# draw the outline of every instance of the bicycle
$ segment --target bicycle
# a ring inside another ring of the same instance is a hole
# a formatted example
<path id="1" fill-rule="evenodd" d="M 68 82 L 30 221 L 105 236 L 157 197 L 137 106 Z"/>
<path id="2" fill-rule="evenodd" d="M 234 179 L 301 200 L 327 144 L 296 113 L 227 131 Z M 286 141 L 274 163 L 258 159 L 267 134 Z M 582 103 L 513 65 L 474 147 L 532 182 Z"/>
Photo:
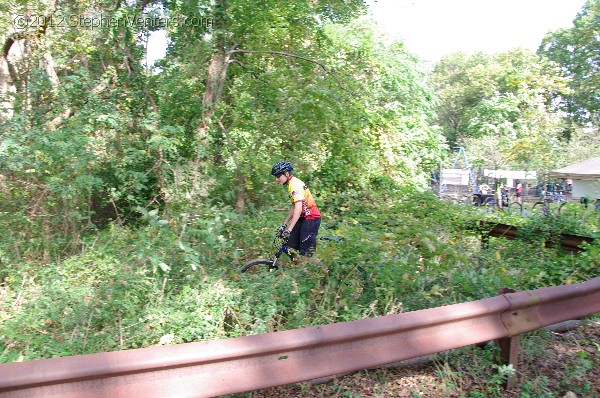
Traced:
<path id="1" fill-rule="evenodd" d="M 355 264 L 343 261 L 335 261 L 321 268 L 326 277 L 321 282 L 321 289 L 332 289 L 337 292 L 333 297 L 347 303 L 357 300 L 363 300 L 370 301 L 374 300 L 375 294 L 375 290 L 371 283 L 371 275 L 366 268 L 359 264 Z M 273 243 L 276 249 L 274 255 L 270 258 L 258 258 L 250 260 L 241 268 L 240 272 L 246 274 L 252 274 L 256 276 L 275 271 L 279 268 L 279 262 L 281 255 L 285 253 L 292 262 L 295 258 L 295 253 L 287 248 L 287 240 L 276 234 Z M 321 236 L 319 240 L 339 243 L 343 241 L 342 236 Z"/>
<path id="2" fill-rule="evenodd" d="M 580 221 L 585 221 L 588 219 L 592 219 L 596 216 L 600 216 L 600 199 L 596 199 L 595 202 L 590 203 L 590 201 L 587 197 L 583 197 L 578 201 L 569 201 L 562 204 L 559 208 L 559 214 L 565 215 Z"/>
<path id="3" fill-rule="evenodd" d="M 523 213 L 523 207 L 522 203 L 521 203 L 514 201 L 515 202 L 511 202 L 508 207 L 508 213 L 512 215 L 516 215 L 517 214 L 522 215 Z"/>
<path id="4" fill-rule="evenodd" d="M 502 195 L 503 199 L 503 211 L 507 212 L 511 215 L 523 215 L 523 209 L 524 209 L 522 201 L 522 196 L 520 202 L 515 192 L 503 191 Z"/>
<path id="5" fill-rule="evenodd" d="M 533 205 L 532 213 L 542 214 L 540 215 L 547 216 L 553 212 L 550 206 L 551 203 L 560 203 L 557 210 L 559 214 L 562 208 L 566 203 L 566 196 L 561 192 L 549 192 L 547 191 L 541 200 L 537 202 Z"/>
<path id="6" fill-rule="evenodd" d="M 503 190 L 502 194 L 502 205 L 501 207 L 496 199 L 495 194 L 476 194 L 473 198 L 473 202 L 476 206 L 480 207 L 484 207 L 487 212 L 500 211 L 508 212 L 510 214 L 523 214 L 523 207 L 521 203 L 511 200 L 510 196 L 505 192 Z"/>
<path id="7" fill-rule="evenodd" d="M 277 233 L 274 238 L 273 242 L 273 246 L 277 249 L 272 258 L 258 258 L 250 260 L 244 264 L 240 271 L 241 273 L 256 272 L 260 272 L 260 268 L 265 268 L 269 272 L 279 269 L 279 260 L 282 254 L 286 254 L 291 261 L 295 261 L 295 256 L 293 252 L 290 251 L 287 245 L 287 239 L 282 237 Z M 340 242 L 344 239 L 339 236 L 327 236 L 318 238 L 321 240 L 331 241 L 336 242 Z"/>

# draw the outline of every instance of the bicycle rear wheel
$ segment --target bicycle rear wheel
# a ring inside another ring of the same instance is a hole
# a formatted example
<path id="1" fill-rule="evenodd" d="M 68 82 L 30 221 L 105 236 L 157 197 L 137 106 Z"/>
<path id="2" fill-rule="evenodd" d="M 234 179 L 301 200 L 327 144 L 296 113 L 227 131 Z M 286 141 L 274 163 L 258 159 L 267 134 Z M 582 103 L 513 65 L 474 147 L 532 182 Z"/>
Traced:
<path id="1" fill-rule="evenodd" d="M 251 273 L 268 272 L 278 268 L 277 266 L 273 266 L 273 260 L 261 258 L 255 259 L 249 261 L 241 268 L 240 273 Z"/>
<path id="2" fill-rule="evenodd" d="M 521 204 L 517 202 L 514 202 L 509 205 L 508 210 L 509 214 L 518 215 L 516 214 L 521 215 L 523 212 L 523 208 Z"/>

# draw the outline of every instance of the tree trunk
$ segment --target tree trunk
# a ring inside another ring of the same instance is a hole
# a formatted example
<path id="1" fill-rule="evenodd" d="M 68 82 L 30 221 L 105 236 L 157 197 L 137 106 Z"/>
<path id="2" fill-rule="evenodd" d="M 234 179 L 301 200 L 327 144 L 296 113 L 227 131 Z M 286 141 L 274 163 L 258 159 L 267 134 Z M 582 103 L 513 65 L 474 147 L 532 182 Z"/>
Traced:
<path id="1" fill-rule="evenodd" d="M 7 120 L 11 118 L 13 114 L 13 101 L 12 97 L 15 93 L 16 89 L 11 78 L 9 68 L 9 64 L 4 56 L 0 58 L 0 122 Z"/>
<path id="2" fill-rule="evenodd" d="M 0 121 L 12 117 L 14 106 L 14 102 L 13 93 L 20 92 L 25 93 L 24 108 L 29 109 L 27 90 L 28 77 L 27 74 L 32 68 L 32 44 L 35 45 L 45 35 L 48 25 L 51 20 L 50 16 L 54 14 L 57 8 L 58 0 L 53 0 L 49 2 L 48 7 L 39 19 L 45 22 L 34 31 L 19 30 L 11 29 L 7 35 L 3 37 L 0 62 L 0 96 L 3 100 L 0 104 Z M 46 72 L 52 85 L 56 87 L 59 82 L 58 77 L 55 71 L 52 57 L 49 52 L 44 52 L 40 60 L 43 68 Z M 8 16 L 12 19 L 19 17 L 13 12 Z M 24 79 L 20 78 L 24 75 Z M 18 84 L 21 79 L 20 85 Z"/>
<path id="3" fill-rule="evenodd" d="M 245 207 L 246 199 L 246 193 L 244 179 L 242 175 L 238 171 L 238 180 L 236 198 L 236 211 L 240 213 L 244 211 Z"/>
<path id="4" fill-rule="evenodd" d="M 216 106 L 222 98 L 223 90 L 227 73 L 229 62 L 232 52 L 226 52 L 222 50 L 218 50 L 212 55 L 208 69 L 208 75 L 206 81 L 204 94 L 202 102 L 203 108 L 202 113 L 202 117 L 198 126 L 196 134 L 197 139 L 196 160 L 197 164 L 203 156 L 200 152 L 200 147 L 204 145 L 206 141 L 209 127 L 210 127 Z"/>
<path id="5" fill-rule="evenodd" d="M 208 69 L 208 75 L 206 81 L 204 94 L 202 102 L 203 107 L 201 119 L 196 130 L 196 146 L 193 167 L 194 174 L 192 186 L 192 192 L 197 192 L 199 187 L 199 171 L 201 163 L 207 157 L 208 139 L 208 131 L 212 123 L 215 112 L 215 108 L 222 98 L 224 86 L 230 59 L 233 51 L 225 52 L 224 50 L 218 49 L 211 57 Z"/>

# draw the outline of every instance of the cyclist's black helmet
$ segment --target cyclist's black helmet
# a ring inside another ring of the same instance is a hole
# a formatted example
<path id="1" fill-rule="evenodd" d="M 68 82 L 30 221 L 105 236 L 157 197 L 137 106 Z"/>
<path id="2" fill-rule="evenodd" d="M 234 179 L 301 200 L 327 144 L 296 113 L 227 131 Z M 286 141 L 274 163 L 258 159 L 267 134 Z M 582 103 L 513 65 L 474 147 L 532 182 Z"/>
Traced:
<path id="1" fill-rule="evenodd" d="M 281 161 L 276 163 L 273 167 L 271 171 L 271 174 L 276 177 L 285 173 L 286 172 L 290 172 L 294 169 L 293 168 L 290 162 L 285 161 Z"/>

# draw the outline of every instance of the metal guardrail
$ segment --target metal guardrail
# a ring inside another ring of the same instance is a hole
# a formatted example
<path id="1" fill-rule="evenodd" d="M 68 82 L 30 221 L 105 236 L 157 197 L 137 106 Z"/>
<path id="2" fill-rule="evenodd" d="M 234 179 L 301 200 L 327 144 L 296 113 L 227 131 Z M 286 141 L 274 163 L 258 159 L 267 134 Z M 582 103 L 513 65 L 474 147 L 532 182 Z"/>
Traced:
<path id="1" fill-rule="evenodd" d="M 481 226 L 492 228 L 486 233 L 487 236 L 500 237 L 512 240 L 518 238 L 518 228 L 510 225 L 485 221 L 480 221 Z M 585 243 L 591 244 L 594 240 L 594 238 L 564 233 L 561 233 L 559 242 L 560 246 L 563 250 L 570 251 L 574 253 L 581 251 L 581 246 Z M 553 245 L 553 242 L 545 242 L 545 246 L 549 247 Z"/>
<path id="2" fill-rule="evenodd" d="M 507 294 L 476 301 L 417 311 L 349 322 L 228 339 L 32 361 L 0 365 L 0 398 L 22 397 L 83 397 L 209 397 L 259 389 L 369 368 L 496 339 L 504 339 L 566 320 L 582 318 L 600 312 L 600 277 L 587 282 Z"/>

